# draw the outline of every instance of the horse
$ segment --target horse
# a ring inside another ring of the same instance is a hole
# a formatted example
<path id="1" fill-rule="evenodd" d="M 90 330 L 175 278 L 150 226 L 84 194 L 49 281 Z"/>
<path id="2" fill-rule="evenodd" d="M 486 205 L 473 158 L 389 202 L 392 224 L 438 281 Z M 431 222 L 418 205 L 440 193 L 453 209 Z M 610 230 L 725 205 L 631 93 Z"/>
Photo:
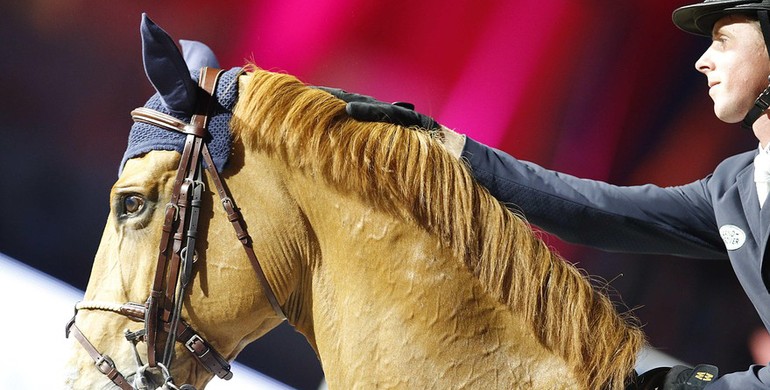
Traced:
<path id="1" fill-rule="evenodd" d="M 265 71 L 250 63 L 226 85 L 238 94 L 233 109 L 220 107 L 227 115 L 225 164 L 211 157 L 211 135 L 204 134 L 206 115 L 192 107 L 190 122 L 139 110 L 133 116 L 144 124 L 173 127 L 200 149 L 159 148 L 125 157 L 119 178 L 110 192 L 110 210 L 84 297 L 67 329 L 73 337 L 67 388 L 179 388 L 202 388 L 215 376 L 230 377 L 228 363 L 246 346 L 285 320 L 306 337 L 321 363 L 329 388 L 478 388 L 617 389 L 627 385 L 645 336 L 631 314 L 617 312 L 613 303 L 587 275 L 553 251 L 538 236 L 524 218 L 500 203 L 475 181 L 469 167 L 446 151 L 438 134 L 386 123 L 362 123 L 348 117 L 343 101 L 290 75 Z M 201 97 L 200 88 L 189 89 L 190 69 L 215 62 L 208 53 L 203 60 L 179 51 L 171 39 L 144 15 L 142 25 L 146 71 L 161 97 L 154 102 L 167 107 L 186 89 Z M 190 228 L 181 222 L 198 216 L 192 244 L 166 245 Z M 195 207 L 173 203 L 185 189 L 198 194 Z M 155 67 L 177 74 L 178 80 L 164 82 Z M 188 164 L 195 180 L 179 179 L 182 166 Z M 189 157 L 189 153 L 205 156 L 203 164 Z M 219 208 L 216 194 L 225 198 Z M 172 115 L 183 109 L 170 107 Z"/>

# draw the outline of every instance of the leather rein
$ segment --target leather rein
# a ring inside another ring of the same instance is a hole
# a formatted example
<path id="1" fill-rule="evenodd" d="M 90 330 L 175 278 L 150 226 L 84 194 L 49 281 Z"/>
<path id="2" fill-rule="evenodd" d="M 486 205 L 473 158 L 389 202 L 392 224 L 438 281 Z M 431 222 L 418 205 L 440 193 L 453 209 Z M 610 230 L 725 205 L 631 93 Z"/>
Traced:
<path id="1" fill-rule="evenodd" d="M 187 350 L 210 372 L 223 379 L 230 379 L 232 375 L 228 361 L 219 353 L 195 330 L 180 317 L 186 288 L 192 277 L 192 266 L 196 259 L 195 245 L 197 236 L 202 194 L 205 188 L 203 180 L 203 169 L 207 170 L 215 186 L 228 219 L 231 223 L 238 239 L 243 246 L 265 294 L 273 309 L 282 320 L 286 317 L 267 280 L 252 246 L 252 240 L 247 231 L 245 223 L 214 164 L 206 143 L 208 119 L 214 101 L 215 91 L 222 70 L 203 67 L 200 72 L 198 97 L 195 112 L 189 124 L 164 113 L 143 107 L 135 109 L 131 114 L 134 121 L 154 125 L 163 129 L 185 134 L 186 138 L 170 201 L 166 207 L 154 281 L 145 304 L 129 302 L 122 304 L 82 301 L 75 306 L 75 314 L 66 327 L 67 338 L 71 333 L 90 355 L 99 371 L 122 389 L 131 390 L 135 388 L 116 368 L 114 362 L 108 355 L 100 353 L 74 323 L 78 310 L 96 310 L 109 311 L 123 315 L 134 321 L 144 323 L 144 328 L 136 332 L 126 331 L 126 339 L 133 343 L 138 367 L 143 365 L 136 350 L 136 343 L 141 340 L 147 343 L 147 367 L 161 367 L 167 384 L 176 389 L 169 372 L 175 341 L 183 343 Z"/>

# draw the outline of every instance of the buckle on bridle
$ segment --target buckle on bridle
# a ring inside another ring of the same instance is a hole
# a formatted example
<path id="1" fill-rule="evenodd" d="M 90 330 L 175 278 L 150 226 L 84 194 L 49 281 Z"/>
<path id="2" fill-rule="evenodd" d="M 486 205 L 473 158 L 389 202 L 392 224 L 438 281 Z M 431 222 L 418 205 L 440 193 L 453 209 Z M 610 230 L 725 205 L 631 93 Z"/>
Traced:
<path id="1" fill-rule="evenodd" d="M 106 375 L 110 374 L 114 369 L 115 371 L 116 366 L 113 360 L 106 354 L 102 354 L 96 361 L 95 359 L 95 365 L 100 372 Z M 106 363 L 107 367 L 105 369 L 104 365 Z"/>
<path id="2" fill-rule="evenodd" d="M 198 334 L 195 334 L 184 344 L 187 349 L 194 354 L 199 357 L 203 357 L 210 352 L 210 348 L 207 347 L 203 340 Z M 205 352 L 201 354 L 193 347 L 193 344 L 197 344 L 195 343 L 199 343 L 205 348 Z"/>
<path id="3" fill-rule="evenodd" d="M 176 204 L 170 202 L 166 204 L 166 210 L 170 209 L 168 208 L 173 208 L 174 210 L 174 216 L 173 220 L 175 221 L 178 219 L 179 211 L 179 206 Z"/>

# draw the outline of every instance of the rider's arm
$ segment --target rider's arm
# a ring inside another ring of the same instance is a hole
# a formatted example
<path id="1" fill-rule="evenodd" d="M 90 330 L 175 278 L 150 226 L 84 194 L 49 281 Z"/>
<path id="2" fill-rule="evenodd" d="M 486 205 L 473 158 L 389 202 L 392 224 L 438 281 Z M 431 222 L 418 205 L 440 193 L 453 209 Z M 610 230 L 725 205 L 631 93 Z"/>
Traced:
<path id="1" fill-rule="evenodd" d="M 486 146 L 468 138 L 464 144 L 461 157 L 468 161 L 475 177 L 493 196 L 513 209 L 521 210 L 530 222 L 566 241 L 590 246 L 605 250 L 642 253 L 661 253 L 700 258 L 726 258 L 725 250 L 717 228 L 707 186 L 709 177 L 684 186 L 663 188 L 652 185 L 621 187 L 598 181 L 583 179 L 545 169 L 535 164 L 518 160 L 505 153 Z"/>

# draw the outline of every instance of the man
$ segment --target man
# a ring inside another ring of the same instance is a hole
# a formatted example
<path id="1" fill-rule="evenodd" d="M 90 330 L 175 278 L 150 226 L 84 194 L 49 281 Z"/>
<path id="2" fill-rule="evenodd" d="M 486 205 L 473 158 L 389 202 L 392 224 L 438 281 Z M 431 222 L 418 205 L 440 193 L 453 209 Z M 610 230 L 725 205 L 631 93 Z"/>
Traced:
<path id="1" fill-rule="evenodd" d="M 770 0 L 707 0 L 679 8 L 673 12 L 674 23 L 684 31 L 712 37 L 712 44 L 695 64 L 697 70 L 706 76 L 716 116 L 721 120 L 730 123 L 743 122 L 744 127 L 752 130 L 759 142 L 759 148 L 724 160 L 709 177 L 682 186 L 663 188 L 652 185 L 620 187 L 597 181 L 581 179 L 545 169 L 532 163 L 523 162 L 438 125 L 432 119 L 410 110 L 410 106 L 399 103 L 390 105 L 359 96 L 338 92 L 334 94 L 348 101 L 347 112 L 356 119 L 367 121 L 384 121 L 441 130 L 448 149 L 457 156 L 467 159 L 477 180 L 501 201 L 516 205 L 533 224 L 568 241 L 614 251 L 667 254 L 704 258 L 729 259 L 740 282 L 766 327 L 770 329 L 770 254 L 765 260 L 770 226 L 770 206 L 762 208 L 770 180 L 770 117 L 766 111 L 770 103 L 770 57 L 767 48 L 770 44 Z M 697 377 L 697 371 L 678 367 L 667 374 L 665 389 L 701 388 L 706 384 L 708 389 L 770 389 L 770 368 L 752 365 L 747 371 L 728 374 L 713 382 Z M 689 380 L 696 387 L 684 387 Z"/>

